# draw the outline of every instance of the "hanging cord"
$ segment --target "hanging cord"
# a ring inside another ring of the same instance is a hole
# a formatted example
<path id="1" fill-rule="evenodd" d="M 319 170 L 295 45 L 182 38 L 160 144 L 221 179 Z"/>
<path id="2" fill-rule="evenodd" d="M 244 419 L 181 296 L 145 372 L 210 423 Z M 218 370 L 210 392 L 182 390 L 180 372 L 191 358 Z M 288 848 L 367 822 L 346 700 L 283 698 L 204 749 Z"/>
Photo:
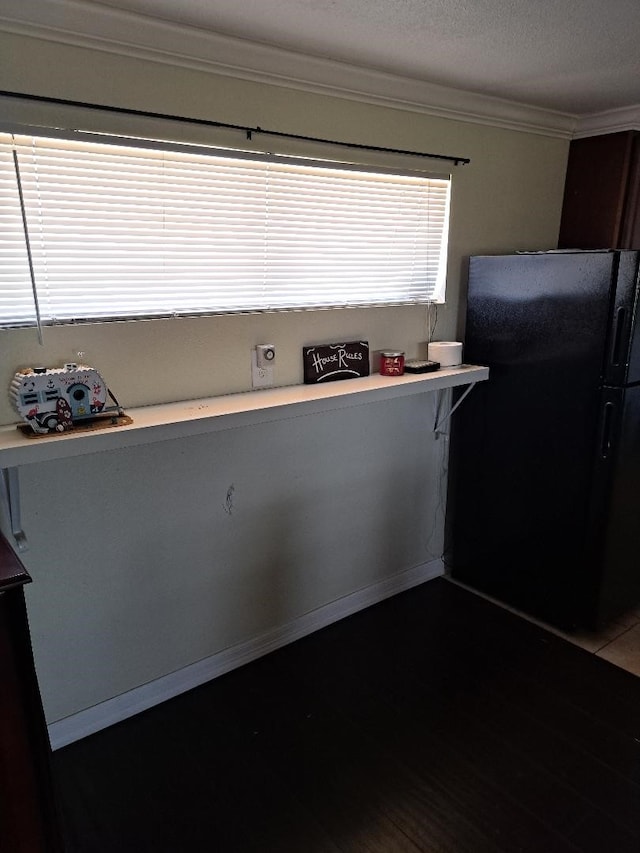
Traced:
<path id="1" fill-rule="evenodd" d="M 43 339 L 40 309 L 35 277 L 28 226 L 24 201 L 20 171 L 17 153 L 15 146 L 12 151 L 21 211 L 30 274 L 36 318 L 39 345 L 44 346 Z"/>
<path id="2" fill-rule="evenodd" d="M 427 303 L 426 316 L 426 335 L 427 343 L 431 343 L 436 329 L 438 318 L 438 305 L 430 301 Z"/>
<path id="3" fill-rule="evenodd" d="M 436 475 L 436 497 L 432 520 L 425 543 L 428 555 L 433 559 L 440 559 L 445 560 L 448 545 L 446 541 L 446 499 L 449 467 L 448 462 L 449 455 L 447 446 L 444 442 L 441 446 L 439 470 Z M 443 539 L 441 548 L 433 548 L 437 543 L 437 529 L 441 519 L 443 527 Z M 445 434 L 445 441 L 448 441 L 448 434 Z"/>

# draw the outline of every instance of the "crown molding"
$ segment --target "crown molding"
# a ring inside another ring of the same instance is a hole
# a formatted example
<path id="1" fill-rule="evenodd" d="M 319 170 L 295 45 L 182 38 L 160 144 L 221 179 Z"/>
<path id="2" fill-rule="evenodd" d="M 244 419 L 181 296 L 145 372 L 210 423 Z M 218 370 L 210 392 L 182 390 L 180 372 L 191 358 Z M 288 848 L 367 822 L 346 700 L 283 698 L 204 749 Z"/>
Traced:
<path id="1" fill-rule="evenodd" d="M 574 138 L 578 138 L 597 135 L 601 135 L 623 131 L 632 130 L 640 131 L 640 104 L 634 106 L 616 109 L 582 117 L 578 119 L 574 133 Z"/>
<path id="2" fill-rule="evenodd" d="M 4 0 L 0 20 L 0 29 L 6 32 L 181 67 L 257 82 L 408 110 L 437 117 L 568 139 L 572 137 L 576 123 L 575 116 L 405 77 L 228 36 L 198 28 L 176 25 L 157 19 L 79 0 Z"/>

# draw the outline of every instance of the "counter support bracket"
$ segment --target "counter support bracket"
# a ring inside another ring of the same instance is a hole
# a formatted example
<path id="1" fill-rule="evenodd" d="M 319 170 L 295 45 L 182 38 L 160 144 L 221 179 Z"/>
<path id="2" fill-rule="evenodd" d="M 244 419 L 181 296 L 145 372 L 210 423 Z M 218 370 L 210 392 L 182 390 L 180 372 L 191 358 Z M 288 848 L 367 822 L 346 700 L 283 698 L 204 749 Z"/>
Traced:
<path id="1" fill-rule="evenodd" d="M 478 382 L 472 382 L 466 389 L 459 399 L 446 415 L 440 418 L 440 412 L 442 397 L 442 391 L 438 391 L 438 396 L 436 406 L 436 416 L 433 430 L 437 439 L 442 433 L 442 427 L 451 417 L 475 387 Z"/>
<path id="2" fill-rule="evenodd" d="M 3 501 L 7 510 L 12 534 L 19 552 L 24 552 L 28 550 L 28 545 L 25 533 L 22 528 L 20 498 L 19 471 L 18 467 L 0 468 L 0 487 Z"/>

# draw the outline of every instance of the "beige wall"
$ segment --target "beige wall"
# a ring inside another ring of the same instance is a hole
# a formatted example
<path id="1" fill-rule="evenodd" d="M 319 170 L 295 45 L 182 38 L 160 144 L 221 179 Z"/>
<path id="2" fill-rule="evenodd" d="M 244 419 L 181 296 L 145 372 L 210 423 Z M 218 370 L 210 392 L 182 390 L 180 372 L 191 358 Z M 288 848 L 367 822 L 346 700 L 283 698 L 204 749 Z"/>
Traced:
<path id="1" fill-rule="evenodd" d="M 471 164 L 454 168 L 447 301 L 439 313 L 437 336 L 442 340 L 462 335 L 466 262 L 470 253 L 548 248 L 556 245 L 568 142 L 560 139 L 437 118 L 418 113 L 276 87 L 35 40 L 5 35 L 0 45 L 0 89 L 267 128 L 344 141 L 471 157 Z M 53 365 L 74 359 L 78 351 L 85 352 L 87 362 L 99 369 L 124 405 L 131 406 L 245 390 L 250 388 L 249 349 L 257 343 L 269 340 L 278 345 L 277 385 L 301 382 L 300 346 L 348 337 L 369 339 L 372 349 L 391 347 L 405 349 L 410 356 L 419 354 L 419 343 L 425 340 L 425 317 L 422 308 L 391 309 L 308 312 L 260 317 L 227 317 L 45 330 L 45 348 L 39 348 L 34 331 L 0 332 L 0 344 L 3 354 L 0 383 L 6 385 L 17 366 L 39 363 Z M 66 121 L 62 110 L 35 106 L 16 114 L 33 121 Z M 124 129 L 132 125 L 125 117 L 96 116 L 97 127 Z M 0 398 L 0 423 L 11 423 L 15 418 L 5 397 Z M 207 139 L 207 130 L 182 126 L 176 130 L 197 139 Z"/>
<path id="2" fill-rule="evenodd" d="M 434 401 L 429 394 L 397 403 L 376 404 L 253 428 L 23 468 L 23 522 L 32 547 L 24 559 L 34 578 L 28 597 L 37 666 L 49 721 L 61 719 L 290 621 L 321 606 L 439 556 L 442 552 L 446 446 L 430 433 Z M 0 39 L 0 89 L 197 117 L 368 144 L 470 156 L 472 164 L 454 169 L 447 302 L 440 309 L 436 337 L 445 340 L 462 334 L 466 261 L 470 253 L 549 248 L 556 245 L 568 141 L 262 84 L 16 36 Z M 425 311 L 418 308 L 388 308 L 106 324 L 45 330 L 45 347 L 39 348 L 34 330 L 0 331 L 0 384 L 6 387 L 17 366 L 37 363 L 56 366 L 83 350 L 87 362 L 99 369 L 125 407 L 250 389 L 249 348 L 267 340 L 278 346 L 277 384 L 301 382 L 300 346 L 354 337 L 368 339 L 373 349 L 398 346 L 414 356 L 426 338 Z M 234 484 L 238 510 L 232 518 L 223 509 L 229 484 Z M 0 423 L 16 419 L 2 397 Z M 30 120 L 51 117 L 43 107 L 34 109 Z"/>

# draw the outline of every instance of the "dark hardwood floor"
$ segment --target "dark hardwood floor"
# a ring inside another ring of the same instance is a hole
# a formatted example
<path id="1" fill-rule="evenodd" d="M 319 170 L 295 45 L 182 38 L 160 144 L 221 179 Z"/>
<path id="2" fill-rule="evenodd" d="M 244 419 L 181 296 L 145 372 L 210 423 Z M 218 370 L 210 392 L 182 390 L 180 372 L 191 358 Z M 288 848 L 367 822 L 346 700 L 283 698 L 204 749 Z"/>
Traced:
<path id="1" fill-rule="evenodd" d="M 640 679 L 441 578 L 373 607 L 123 723 L 55 752 L 54 763 L 69 853 L 201 853 L 337 853 L 416 853 L 487 853 L 495 851 L 537 853 L 637 853 L 640 849 Z"/>

